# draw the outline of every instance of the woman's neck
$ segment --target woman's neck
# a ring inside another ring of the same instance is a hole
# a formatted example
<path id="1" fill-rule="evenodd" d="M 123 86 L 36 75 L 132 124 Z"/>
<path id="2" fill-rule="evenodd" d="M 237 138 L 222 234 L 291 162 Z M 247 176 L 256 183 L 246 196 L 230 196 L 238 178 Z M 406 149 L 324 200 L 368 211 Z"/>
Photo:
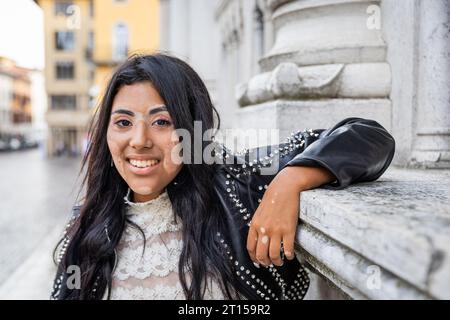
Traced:
<path id="1" fill-rule="evenodd" d="M 143 195 L 133 192 L 132 201 L 132 202 L 136 203 L 140 203 L 147 202 L 151 200 L 153 200 L 159 197 L 165 190 L 166 189 L 164 189 L 160 191 L 155 193 L 152 193 L 148 195 Z"/>

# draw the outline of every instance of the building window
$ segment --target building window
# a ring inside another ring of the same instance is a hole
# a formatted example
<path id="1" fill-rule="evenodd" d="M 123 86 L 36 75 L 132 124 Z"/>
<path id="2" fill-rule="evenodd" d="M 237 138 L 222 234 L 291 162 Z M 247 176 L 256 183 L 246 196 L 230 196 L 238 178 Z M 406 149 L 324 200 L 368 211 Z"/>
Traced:
<path id="1" fill-rule="evenodd" d="M 55 32 L 55 46 L 57 50 L 62 50 L 64 51 L 73 50 L 75 45 L 74 32 Z"/>
<path id="2" fill-rule="evenodd" d="M 88 35 L 88 40 L 86 50 L 86 59 L 91 60 L 93 56 L 94 46 L 94 32 L 90 31 Z"/>
<path id="3" fill-rule="evenodd" d="M 74 95 L 52 95 L 51 98 L 51 109 L 54 110 L 75 110 L 76 108 L 76 96 Z"/>
<path id="4" fill-rule="evenodd" d="M 129 33 L 127 25 L 124 23 L 116 23 L 113 28 L 113 60 L 118 61 L 127 59 L 128 54 L 128 49 Z"/>
<path id="5" fill-rule="evenodd" d="M 56 78 L 59 79 L 73 79 L 74 77 L 74 63 L 72 62 L 57 62 L 56 65 Z"/>
<path id="6" fill-rule="evenodd" d="M 94 50 L 95 40 L 94 32 L 92 31 L 90 31 L 88 35 L 88 49 L 92 51 Z"/>
<path id="7" fill-rule="evenodd" d="M 94 16 L 94 0 L 89 0 L 89 16 L 92 17 Z"/>
<path id="8" fill-rule="evenodd" d="M 56 1 L 55 2 L 55 15 L 62 15 L 66 16 L 70 15 L 70 12 L 69 14 L 68 9 L 72 4 L 73 6 L 73 1 L 70 1 L 58 0 Z"/>

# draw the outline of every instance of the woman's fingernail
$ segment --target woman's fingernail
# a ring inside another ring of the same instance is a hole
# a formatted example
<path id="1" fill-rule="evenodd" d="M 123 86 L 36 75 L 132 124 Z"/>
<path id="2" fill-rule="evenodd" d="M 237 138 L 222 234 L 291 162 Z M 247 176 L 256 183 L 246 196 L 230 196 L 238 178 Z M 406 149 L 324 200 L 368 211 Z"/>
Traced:
<path id="1" fill-rule="evenodd" d="M 253 263 L 256 268 L 260 268 L 260 265 L 258 263 L 254 262 Z"/>

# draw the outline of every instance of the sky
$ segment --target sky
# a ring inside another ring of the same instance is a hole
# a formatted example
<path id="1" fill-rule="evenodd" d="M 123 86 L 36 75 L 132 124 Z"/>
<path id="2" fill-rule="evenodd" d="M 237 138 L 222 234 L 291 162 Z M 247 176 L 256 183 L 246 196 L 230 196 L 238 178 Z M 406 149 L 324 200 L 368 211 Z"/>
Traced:
<path id="1" fill-rule="evenodd" d="M 44 38 L 43 15 L 41 9 L 31 0 L 0 0 L 0 56 L 11 58 L 20 66 L 30 68 L 43 69 L 44 65 Z"/>

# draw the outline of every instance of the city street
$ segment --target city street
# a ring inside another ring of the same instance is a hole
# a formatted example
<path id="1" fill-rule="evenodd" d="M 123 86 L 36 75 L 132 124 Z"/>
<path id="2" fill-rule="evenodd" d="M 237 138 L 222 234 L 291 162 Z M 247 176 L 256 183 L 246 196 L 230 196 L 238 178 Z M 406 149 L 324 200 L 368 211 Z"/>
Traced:
<path id="1" fill-rule="evenodd" d="M 0 204 L 0 298 L 48 298 L 48 291 L 52 285 L 47 280 L 52 278 L 51 252 L 70 214 L 70 210 L 76 199 L 81 178 L 77 176 L 81 162 L 81 158 L 71 158 L 65 157 L 49 159 L 44 157 L 42 149 L 33 149 L 21 151 L 0 153 L 0 191 L 2 200 Z"/>

